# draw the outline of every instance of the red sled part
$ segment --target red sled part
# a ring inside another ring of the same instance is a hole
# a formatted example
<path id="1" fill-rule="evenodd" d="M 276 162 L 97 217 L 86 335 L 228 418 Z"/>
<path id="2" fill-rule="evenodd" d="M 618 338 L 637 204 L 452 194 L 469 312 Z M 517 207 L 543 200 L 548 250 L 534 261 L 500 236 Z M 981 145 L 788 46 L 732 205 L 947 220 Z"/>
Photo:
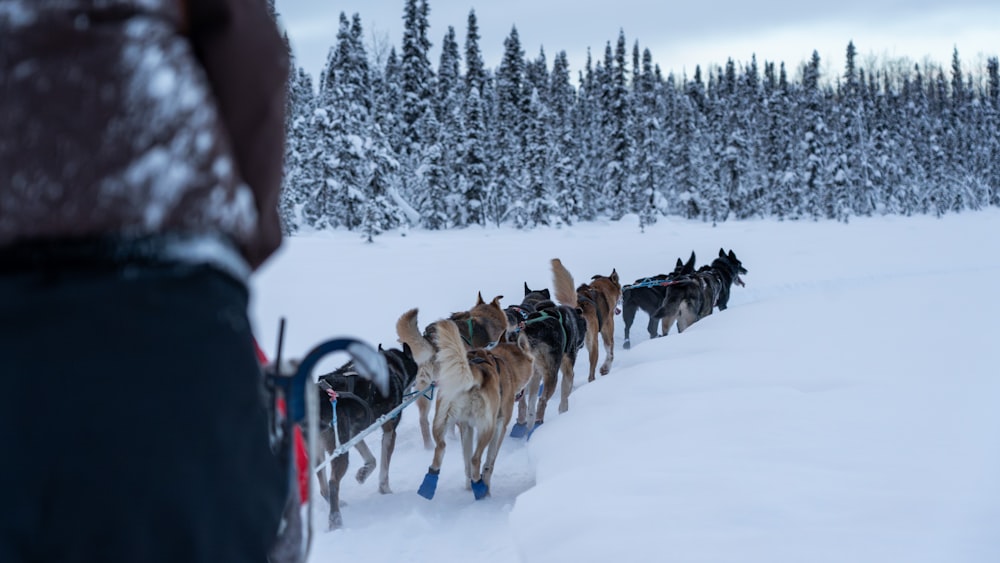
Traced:
<path id="1" fill-rule="evenodd" d="M 300 427 L 296 425 L 293 431 L 293 437 L 295 452 L 296 471 L 297 473 L 300 496 L 300 503 L 304 504 L 308 501 L 309 467 L 309 462 L 305 442 Z M 258 361 L 262 366 L 268 363 L 267 357 L 254 337 L 253 341 Z M 279 398 L 277 405 L 278 410 L 283 414 L 286 412 L 286 406 L 283 398 Z"/>

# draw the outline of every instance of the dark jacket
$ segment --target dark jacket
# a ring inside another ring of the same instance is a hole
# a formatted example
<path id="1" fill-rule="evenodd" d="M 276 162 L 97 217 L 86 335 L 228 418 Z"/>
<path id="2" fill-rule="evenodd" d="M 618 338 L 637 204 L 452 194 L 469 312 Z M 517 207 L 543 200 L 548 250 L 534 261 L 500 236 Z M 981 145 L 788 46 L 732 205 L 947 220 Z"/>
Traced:
<path id="1" fill-rule="evenodd" d="M 282 167 L 288 51 L 262 0 L 191 0 L 184 9 L 183 0 L 0 0 L 0 248 L 23 242 L 116 236 L 135 237 L 163 234 L 222 235 L 234 242 L 254 269 L 278 248 L 281 240 L 277 207 Z"/>

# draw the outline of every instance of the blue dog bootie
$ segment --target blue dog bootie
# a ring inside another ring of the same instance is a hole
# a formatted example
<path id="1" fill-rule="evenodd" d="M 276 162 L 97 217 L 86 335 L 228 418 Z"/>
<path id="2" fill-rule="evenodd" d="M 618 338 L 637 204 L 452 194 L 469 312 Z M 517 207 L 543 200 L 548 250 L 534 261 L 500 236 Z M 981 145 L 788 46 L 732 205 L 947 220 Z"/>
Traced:
<path id="1" fill-rule="evenodd" d="M 531 440 L 530 439 L 532 435 L 543 423 L 543 421 L 537 421 L 531 430 L 526 433 L 527 435 L 527 439 Z"/>
<path id="2" fill-rule="evenodd" d="M 515 423 L 512 427 L 509 436 L 512 438 L 520 438 L 524 437 L 527 433 L 527 427 L 525 423 Z"/>
<path id="3" fill-rule="evenodd" d="M 471 487 L 476 500 L 481 500 L 489 495 L 489 489 L 482 479 L 471 482 Z"/>
<path id="4" fill-rule="evenodd" d="M 424 478 L 422 483 L 418 489 L 418 494 L 423 497 L 429 500 L 433 498 L 435 494 L 439 476 L 440 470 L 429 469 Z"/>

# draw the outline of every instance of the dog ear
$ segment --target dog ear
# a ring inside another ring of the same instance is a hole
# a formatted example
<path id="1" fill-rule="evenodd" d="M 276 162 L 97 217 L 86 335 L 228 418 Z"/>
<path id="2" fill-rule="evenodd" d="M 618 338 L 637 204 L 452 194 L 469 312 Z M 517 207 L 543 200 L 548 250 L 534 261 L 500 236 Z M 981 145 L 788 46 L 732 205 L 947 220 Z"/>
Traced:
<path id="1" fill-rule="evenodd" d="M 738 260 L 736 256 L 732 250 L 730 249 L 728 253 L 728 257 L 733 260 Z"/>
<path id="2" fill-rule="evenodd" d="M 498 295 L 492 300 L 491 305 L 502 309 L 500 302 L 503 297 L 503 295 Z"/>
<path id="3" fill-rule="evenodd" d="M 527 296 L 531 291 L 527 285 L 526 281 L 525 283 L 524 281 L 524 295 Z"/>
<path id="4" fill-rule="evenodd" d="M 726 255 L 724 249 L 720 247 L 719 253 L 719 257 L 726 257 Z"/>
<path id="5" fill-rule="evenodd" d="M 681 259 L 679 258 L 678 258 L 675 265 L 675 269 L 679 269 L 683 268 L 683 264 L 684 265 Z"/>
<path id="6" fill-rule="evenodd" d="M 615 268 L 614 267 L 610 276 L 611 280 L 617 283 L 619 281 L 619 277 Z"/>
<path id="7" fill-rule="evenodd" d="M 485 303 L 480 290 L 477 294 L 477 301 L 476 305 L 480 305 L 485 304 Z"/>

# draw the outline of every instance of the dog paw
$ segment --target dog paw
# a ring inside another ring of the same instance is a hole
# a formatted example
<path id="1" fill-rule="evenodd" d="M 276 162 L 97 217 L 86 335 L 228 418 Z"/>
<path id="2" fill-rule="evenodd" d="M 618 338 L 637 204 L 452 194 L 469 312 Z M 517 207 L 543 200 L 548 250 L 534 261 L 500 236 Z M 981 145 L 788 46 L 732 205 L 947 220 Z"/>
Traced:
<path id="1" fill-rule="evenodd" d="M 375 467 L 374 465 L 367 465 L 360 467 L 356 474 L 356 479 L 358 483 L 364 483 L 366 480 L 372 473 Z"/>
<path id="2" fill-rule="evenodd" d="M 518 422 L 513 425 L 510 432 L 509 436 L 513 438 L 520 438 L 524 437 L 527 433 L 527 427 L 525 423 Z"/>
<path id="3" fill-rule="evenodd" d="M 418 489 L 418 495 L 419 495 L 429 500 L 433 499 L 436 489 L 439 473 L 437 472 L 428 471 L 428 472 L 425 476 L 423 481 Z"/>
<path id="4" fill-rule="evenodd" d="M 625 340 L 623 343 L 623 349 L 628 350 L 630 349 L 630 342 L 629 340 Z"/>
<path id="5" fill-rule="evenodd" d="M 387 483 L 379 486 L 379 493 L 382 494 L 393 494 L 393 492 Z"/>
<path id="6" fill-rule="evenodd" d="M 537 421 L 530 431 L 526 435 L 528 439 L 530 439 L 532 435 L 543 423 L 543 421 Z"/>
<path id="7" fill-rule="evenodd" d="M 471 481 L 471 488 L 473 492 L 474 496 L 476 500 L 480 500 L 488 496 L 489 496 L 489 489 L 482 479 L 476 481 Z"/>
<path id="8" fill-rule="evenodd" d="M 342 528 L 343 524 L 342 516 L 339 511 L 329 515 L 328 522 L 328 529 L 332 531 Z"/>

